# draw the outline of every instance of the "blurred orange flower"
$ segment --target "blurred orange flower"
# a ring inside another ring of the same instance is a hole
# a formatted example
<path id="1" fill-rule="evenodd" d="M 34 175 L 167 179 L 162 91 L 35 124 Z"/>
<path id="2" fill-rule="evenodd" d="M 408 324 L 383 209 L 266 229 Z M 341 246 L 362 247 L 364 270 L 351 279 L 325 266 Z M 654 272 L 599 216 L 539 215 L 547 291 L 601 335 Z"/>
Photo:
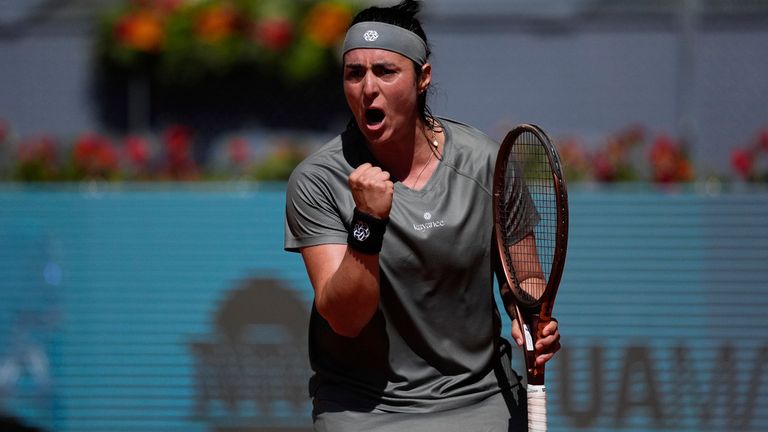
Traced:
<path id="1" fill-rule="evenodd" d="M 203 40 L 211 43 L 215 43 L 225 39 L 233 35 L 237 27 L 239 20 L 237 12 L 232 6 L 227 3 L 214 3 L 203 11 L 198 18 L 195 27 L 197 35 Z"/>
<path id="2" fill-rule="evenodd" d="M 120 17 L 115 27 L 115 35 L 117 40 L 125 46 L 139 51 L 150 52 L 156 52 L 160 50 L 162 46 L 164 38 L 163 23 L 161 17 L 156 13 L 150 10 L 140 9 Z"/>
<path id="3" fill-rule="evenodd" d="M 694 177 L 693 168 L 684 151 L 681 145 L 666 135 L 661 135 L 655 141 L 651 148 L 649 155 L 652 171 L 652 179 L 657 182 L 663 183 L 691 181 Z"/>
<path id="4" fill-rule="evenodd" d="M 561 159 L 562 165 L 565 170 L 565 176 L 567 180 L 577 181 L 584 180 L 590 169 L 590 159 L 589 155 L 581 141 L 574 137 L 569 137 L 558 140 L 557 145 Z"/>
<path id="5" fill-rule="evenodd" d="M 307 35 L 313 42 L 322 47 L 330 47 L 338 43 L 344 36 L 351 20 L 353 13 L 351 9 L 345 5 L 329 2 L 322 2 L 314 6 L 309 12 L 306 18 L 305 27 Z"/>

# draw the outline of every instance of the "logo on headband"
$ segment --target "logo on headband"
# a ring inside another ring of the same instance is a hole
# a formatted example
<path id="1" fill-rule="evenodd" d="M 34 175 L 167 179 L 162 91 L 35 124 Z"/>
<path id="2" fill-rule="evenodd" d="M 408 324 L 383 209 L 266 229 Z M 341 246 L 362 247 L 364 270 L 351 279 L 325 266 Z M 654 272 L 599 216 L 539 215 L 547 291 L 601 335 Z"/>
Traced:
<path id="1" fill-rule="evenodd" d="M 363 37 L 366 41 L 371 42 L 372 42 L 378 39 L 379 35 L 377 31 L 373 30 L 369 30 L 364 33 Z"/>

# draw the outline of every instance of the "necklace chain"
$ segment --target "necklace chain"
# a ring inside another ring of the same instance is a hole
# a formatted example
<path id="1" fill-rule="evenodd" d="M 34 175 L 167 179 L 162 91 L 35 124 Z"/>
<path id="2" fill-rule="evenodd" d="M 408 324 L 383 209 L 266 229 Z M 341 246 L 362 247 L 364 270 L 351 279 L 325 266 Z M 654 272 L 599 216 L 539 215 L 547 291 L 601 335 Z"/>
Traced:
<path id="1" fill-rule="evenodd" d="M 437 150 L 438 152 L 439 143 L 436 137 L 436 133 L 434 129 L 431 129 L 431 143 L 430 143 L 433 148 L 430 148 L 429 158 L 420 171 L 414 183 L 413 188 L 416 189 L 418 185 L 420 179 L 423 173 L 430 164 L 433 156 Z"/>

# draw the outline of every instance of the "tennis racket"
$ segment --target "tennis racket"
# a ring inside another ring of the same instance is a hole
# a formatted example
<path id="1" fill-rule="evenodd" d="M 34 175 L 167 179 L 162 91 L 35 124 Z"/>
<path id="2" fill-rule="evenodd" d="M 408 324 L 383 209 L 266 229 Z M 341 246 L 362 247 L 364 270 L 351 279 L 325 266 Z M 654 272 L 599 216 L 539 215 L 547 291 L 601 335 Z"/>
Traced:
<path id="1" fill-rule="evenodd" d="M 543 130 L 534 125 L 524 124 L 509 131 L 499 150 L 495 167 L 493 189 L 494 227 L 497 246 L 503 275 L 499 275 L 502 297 L 511 317 L 515 314 L 525 341 L 523 349 L 527 373 L 528 431 L 542 432 L 547 430 L 545 381 L 545 367 L 535 365 L 534 343 L 542 336 L 543 328 L 550 322 L 553 305 L 564 267 L 568 234 L 568 205 L 566 185 L 557 151 Z"/>

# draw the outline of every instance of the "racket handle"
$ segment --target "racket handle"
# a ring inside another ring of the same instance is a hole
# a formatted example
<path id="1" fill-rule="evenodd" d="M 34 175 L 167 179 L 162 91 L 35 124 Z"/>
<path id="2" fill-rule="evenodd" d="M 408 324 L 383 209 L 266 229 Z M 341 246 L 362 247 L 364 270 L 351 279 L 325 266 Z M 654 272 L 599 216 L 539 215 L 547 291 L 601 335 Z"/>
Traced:
<path id="1" fill-rule="evenodd" d="M 527 387 L 528 432 L 547 432 L 546 396 L 545 385 L 529 385 Z"/>

